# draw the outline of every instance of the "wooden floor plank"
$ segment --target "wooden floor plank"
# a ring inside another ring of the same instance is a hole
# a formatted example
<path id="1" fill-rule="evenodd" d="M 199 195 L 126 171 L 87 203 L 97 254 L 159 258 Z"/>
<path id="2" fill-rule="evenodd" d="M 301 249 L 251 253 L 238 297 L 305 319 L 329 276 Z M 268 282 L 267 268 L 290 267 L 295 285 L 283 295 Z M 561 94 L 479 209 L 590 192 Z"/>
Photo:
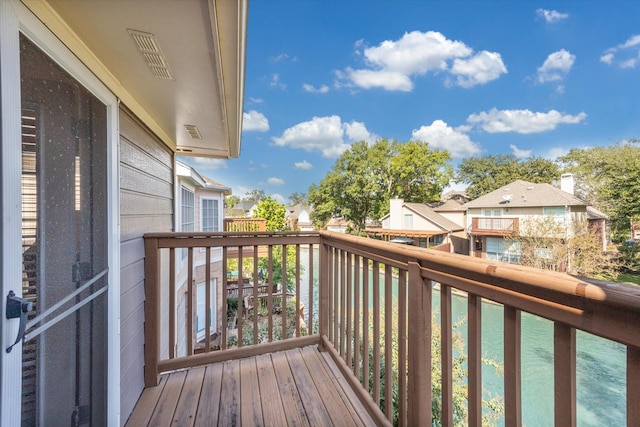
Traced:
<path id="1" fill-rule="evenodd" d="M 349 426 L 359 426 L 363 425 L 359 417 L 356 415 L 354 420 L 354 408 L 346 401 L 346 396 L 338 391 L 339 384 L 331 380 L 332 374 L 325 370 L 324 364 L 319 355 L 316 347 L 306 347 L 300 350 L 307 368 L 313 375 L 314 382 L 325 407 L 329 410 L 329 414 L 334 425 Z"/>
<path id="2" fill-rule="evenodd" d="M 125 426 L 130 427 L 144 426 L 148 425 L 158 402 L 159 398 L 166 383 L 167 376 L 161 376 L 158 385 L 154 387 L 149 387 L 144 390 L 137 403 Z"/>
<path id="3" fill-rule="evenodd" d="M 158 426 L 170 426 L 173 418 L 180 395 L 186 376 L 186 371 L 173 372 L 168 376 L 166 384 L 159 398 L 157 406 L 149 423 L 149 425 Z"/>
<path id="4" fill-rule="evenodd" d="M 260 426 L 264 425 L 262 412 L 262 408 L 255 357 L 242 359 L 240 362 L 240 391 L 241 401 L 240 399 L 241 418 L 243 425 Z"/>
<path id="5" fill-rule="evenodd" d="M 355 393 L 352 389 L 340 370 L 335 364 L 330 354 L 326 352 L 319 352 L 318 356 L 324 359 L 324 366 L 328 372 L 332 374 L 331 378 L 336 382 L 338 391 L 345 394 L 345 401 L 351 403 L 355 413 L 357 414 L 365 425 L 375 425 L 375 423 Z"/>
<path id="6" fill-rule="evenodd" d="M 173 419 L 172 427 L 192 427 L 194 424 L 204 376 L 205 370 L 204 366 L 203 367 L 193 368 L 187 371 L 187 375 L 182 390 Z"/>
<path id="7" fill-rule="evenodd" d="M 260 392 L 260 398 L 262 406 L 265 427 L 280 427 L 287 424 L 284 409 L 277 382 L 271 356 L 267 354 L 256 357 L 256 364 L 258 372 L 258 377 Z"/>
<path id="8" fill-rule="evenodd" d="M 301 354 L 298 348 L 287 352 L 286 354 L 290 367 L 291 371 L 295 373 L 294 379 L 295 381 L 310 424 L 314 426 L 327 425 L 331 424 L 332 420 L 316 387 L 315 383 Z"/>
<path id="9" fill-rule="evenodd" d="M 218 425 L 223 426 L 237 426 L 241 425 L 240 402 L 240 374 L 239 370 L 240 366 L 239 360 L 224 361 L 220 402 L 220 410 L 218 418 Z"/>
<path id="10" fill-rule="evenodd" d="M 241 425 L 274 427 L 287 426 L 367 426 L 375 424 L 341 372 L 329 354 L 319 352 L 315 345 L 304 348 L 265 354 L 240 360 L 234 360 L 162 375 L 157 387 L 145 389 L 125 426 L 237 426 Z"/>
<path id="11" fill-rule="evenodd" d="M 195 426 L 202 427 L 214 426 L 218 424 L 218 418 L 221 396 L 221 390 L 223 370 L 223 363 L 217 363 L 206 367 L 204 378 L 195 421 Z"/>
<path id="12" fill-rule="evenodd" d="M 276 376 L 283 403 L 288 425 L 303 426 L 308 426 L 310 425 L 296 385 L 287 360 L 285 352 L 276 352 L 271 355 Z"/>

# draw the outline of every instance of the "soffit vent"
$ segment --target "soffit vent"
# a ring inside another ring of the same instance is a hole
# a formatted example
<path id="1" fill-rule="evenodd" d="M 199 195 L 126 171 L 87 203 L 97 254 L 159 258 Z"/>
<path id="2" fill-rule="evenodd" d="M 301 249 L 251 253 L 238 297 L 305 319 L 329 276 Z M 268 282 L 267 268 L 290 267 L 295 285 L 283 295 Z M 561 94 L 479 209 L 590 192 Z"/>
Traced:
<path id="1" fill-rule="evenodd" d="M 138 50 L 142 57 L 154 76 L 155 77 L 160 79 L 173 80 L 174 77 L 167 60 L 162 51 L 154 34 L 128 29 L 128 31 Z"/>
<path id="2" fill-rule="evenodd" d="M 202 139 L 202 136 L 197 126 L 193 125 L 184 125 L 185 128 L 191 137 L 191 138 L 196 139 Z"/>

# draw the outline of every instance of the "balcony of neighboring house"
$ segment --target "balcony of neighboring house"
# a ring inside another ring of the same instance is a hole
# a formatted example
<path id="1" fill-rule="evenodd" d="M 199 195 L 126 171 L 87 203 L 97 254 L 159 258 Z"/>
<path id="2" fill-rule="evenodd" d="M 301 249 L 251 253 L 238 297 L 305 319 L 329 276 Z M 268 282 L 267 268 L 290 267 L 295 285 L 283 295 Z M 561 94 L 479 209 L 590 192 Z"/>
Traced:
<path id="1" fill-rule="evenodd" d="M 477 235 L 494 236 L 509 236 L 516 235 L 519 230 L 519 218 L 495 217 L 473 217 L 471 225 L 471 234 Z"/>
<path id="2" fill-rule="evenodd" d="M 618 389 L 625 425 L 640 426 L 640 314 L 640 288 L 608 283 L 595 284 L 563 274 L 332 232 L 286 233 L 238 232 L 197 234 L 149 234 L 145 236 L 145 389 L 126 425 L 134 426 L 166 424 L 213 425 L 431 425 L 435 413 L 439 425 L 482 425 L 485 376 L 483 362 L 488 348 L 487 334 L 499 333 L 502 345 L 496 351 L 503 354 L 502 373 L 503 418 L 506 426 L 523 425 L 522 412 L 527 403 L 523 378 L 523 348 L 528 348 L 530 338 L 524 331 L 525 318 L 534 317 L 548 323 L 550 379 L 545 385 L 552 422 L 560 426 L 576 425 L 577 397 L 580 393 L 602 393 L 605 387 Z M 221 289 L 208 288 L 203 301 L 188 288 L 183 308 L 176 297 L 176 249 L 188 251 L 222 249 L 223 271 L 217 274 L 207 267 L 205 283 L 216 283 Z M 610 384 L 602 377 L 594 381 L 577 381 L 577 359 L 582 357 L 577 344 L 584 335 L 605 338 L 621 348 L 623 380 Z M 252 292 L 246 306 L 230 310 L 229 298 L 209 298 L 215 291 L 227 296 L 227 264 L 247 265 L 239 270 L 237 280 L 249 282 Z M 458 340 L 465 339 L 464 377 L 460 386 Z M 205 316 L 205 340 L 197 343 L 195 316 Z M 465 420 L 457 420 L 461 387 L 465 388 Z M 501 313 L 493 319 L 499 326 L 487 326 L 486 304 Z M 461 339 L 457 326 L 460 297 L 466 325 Z M 264 279 L 275 286 L 261 290 Z"/>

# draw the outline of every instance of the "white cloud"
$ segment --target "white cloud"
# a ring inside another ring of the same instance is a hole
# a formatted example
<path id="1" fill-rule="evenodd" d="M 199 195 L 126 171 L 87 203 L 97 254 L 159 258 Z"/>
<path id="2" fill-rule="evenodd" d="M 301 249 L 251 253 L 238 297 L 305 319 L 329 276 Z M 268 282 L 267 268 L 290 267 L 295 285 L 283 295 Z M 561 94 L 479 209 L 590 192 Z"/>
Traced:
<path id="1" fill-rule="evenodd" d="M 537 69 L 538 82 L 543 83 L 545 82 L 562 80 L 568 73 L 571 69 L 575 61 L 576 57 L 565 49 L 561 49 L 548 55 L 542 66 Z"/>
<path id="2" fill-rule="evenodd" d="M 576 124 L 581 122 L 587 117 L 586 113 L 582 112 L 576 115 L 563 114 L 555 110 L 551 110 L 547 112 L 533 112 L 529 110 L 497 110 L 495 108 L 487 112 L 472 114 L 467 118 L 467 122 L 474 125 L 480 125 L 485 132 L 494 133 L 514 132 L 524 134 L 544 132 L 555 129 L 560 124 Z"/>
<path id="3" fill-rule="evenodd" d="M 365 48 L 362 52 L 367 67 L 360 69 L 347 68 L 344 72 L 337 72 L 338 78 L 349 81 L 355 86 L 366 89 L 378 87 L 391 91 L 412 91 L 414 84 L 410 78 L 432 72 L 450 72 L 457 77 L 457 84 L 466 88 L 479 84 L 483 84 L 496 79 L 502 74 L 507 72 L 499 53 L 483 51 L 473 56 L 473 49 L 462 42 L 447 39 L 443 34 L 433 31 L 424 32 L 414 31 L 404 34 L 398 41 L 387 40 L 374 47 Z M 363 42 L 359 41 L 356 45 L 356 52 L 360 55 Z"/>
<path id="4" fill-rule="evenodd" d="M 544 19 L 548 23 L 554 23 L 561 20 L 569 17 L 569 14 L 565 13 L 561 13 L 555 10 L 546 10 L 540 8 L 536 10 L 536 14 L 540 17 Z"/>
<path id="5" fill-rule="evenodd" d="M 343 124 L 344 131 L 347 137 L 350 141 L 365 141 L 369 143 L 374 143 L 379 137 L 372 133 L 367 130 L 365 124 L 361 122 L 352 121 L 352 122 Z"/>
<path id="6" fill-rule="evenodd" d="M 277 186 L 284 185 L 285 181 L 283 179 L 275 177 L 270 177 L 266 180 L 268 184 Z"/>
<path id="7" fill-rule="evenodd" d="M 556 159 L 569 153 L 569 149 L 565 147 L 553 147 L 549 149 L 547 153 L 544 157 L 547 159 L 552 160 L 556 160 Z"/>
<path id="8" fill-rule="evenodd" d="M 325 158 L 334 158 L 339 156 L 350 147 L 348 143 L 361 140 L 370 141 L 376 140 L 376 136 L 368 131 L 364 124 L 353 121 L 350 123 L 343 123 L 338 115 L 322 117 L 314 117 L 309 121 L 303 122 L 295 125 L 285 130 L 280 137 L 273 137 L 272 139 L 277 146 L 296 148 L 303 149 L 307 151 L 320 151 Z"/>
<path id="9" fill-rule="evenodd" d="M 414 129 L 412 133 L 412 139 L 428 142 L 430 147 L 449 151 L 452 157 L 457 158 L 461 158 L 474 155 L 481 152 L 479 145 L 472 141 L 469 136 L 456 129 L 451 128 L 447 123 L 441 120 L 434 120 L 430 126 L 423 126 L 416 130 Z"/>
<path id="10" fill-rule="evenodd" d="M 607 49 L 600 58 L 601 62 L 611 65 L 617 65 L 621 68 L 634 68 L 640 61 L 640 34 L 632 36 L 623 43 L 611 48 Z M 622 59 L 617 59 L 617 56 L 622 56 Z"/>
<path id="11" fill-rule="evenodd" d="M 257 98 L 249 97 L 249 101 L 252 103 L 260 104 L 264 103 L 264 100 L 261 98 Z"/>
<path id="12" fill-rule="evenodd" d="M 271 194 L 270 197 L 279 203 L 284 204 L 288 203 L 287 202 L 287 200 L 285 197 L 278 193 L 274 193 L 276 194 Z"/>
<path id="13" fill-rule="evenodd" d="M 612 53 L 606 53 L 608 54 L 604 54 L 600 57 L 600 61 L 607 64 L 611 65 L 613 61 L 614 58 L 614 54 Z"/>
<path id="14" fill-rule="evenodd" d="M 269 130 L 269 123 L 267 118 L 261 113 L 255 110 L 251 110 L 248 112 L 243 113 L 243 131 L 252 131 L 265 132 Z"/>
<path id="15" fill-rule="evenodd" d="M 277 88 L 284 90 L 287 88 L 286 84 L 282 83 L 281 83 L 279 74 L 273 74 L 271 80 L 269 84 L 270 87 Z"/>
<path id="16" fill-rule="evenodd" d="M 328 93 L 330 88 L 326 85 L 321 85 L 321 86 L 317 88 L 310 84 L 303 84 L 303 88 L 306 92 L 315 93 Z"/>
<path id="17" fill-rule="evenodd" d="M 485 84 L 500 77 L 500 74 L 507 73 L 507 69 L 503 62 L 500 53 L 483 51 L 468 59 L 455 59 L 451 69 L 451 73 L 457 76 L 457 84 L 462 87 L 469 88 L 479 84 Z"/>
<path id="18" fill-rule="evenodd" d="M 516 146 L 514 144 L 510 144 L 510 147 L 515 157 L 521 159 L 530 157 L 532 153 L 532 150 L 524 150 L 520 149 Z"/>
<path id="19" fill-rule="evenodd" d="M 353 82 L 357 86 L 366 89 L 370 89 L 376 87 L 380 87 L 389 91 L 399 91 L 410 92 L 413 88 L 413 83 L 408 76 L 399 72 L 384 70 L 354 70 L 349 68 L 343 73 L 339 73 L 338 76 L 344 76 Z"/>
<path id="20" fill-rule="evenodd" d="M 309 170 L 313 168 L 313 165 L 305 160 L 301 161 L 303 162 L 296 162 L 294 163 L 294 167 L 295 169 L 304 170 Z"/>

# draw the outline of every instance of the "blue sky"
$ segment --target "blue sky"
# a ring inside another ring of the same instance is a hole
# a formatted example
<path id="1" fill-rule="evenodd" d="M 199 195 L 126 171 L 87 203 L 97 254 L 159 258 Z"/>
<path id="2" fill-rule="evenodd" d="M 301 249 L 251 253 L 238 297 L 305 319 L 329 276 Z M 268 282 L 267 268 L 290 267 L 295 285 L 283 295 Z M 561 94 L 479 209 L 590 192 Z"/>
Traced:
<path id="1" fill-rule="evenodd" d="M 374 141 L 379 138 L 428 141 L 431 147 L 450 150 L 454 165 L 467 156 L 511 153 L 522 158 L 534 155 L 552 159 L 574 147 L 610 145 L 623 139 L 640 137 L 640 1 L 482 1 L 334 0 L 316 1 L 294 0 L 250 0 L 249 10 L 244 117 L 241 156 L 232 160 L 183 158 L 200 173 L 231 187 L 234 194 L 243 197 L 250 189 L 260 189 L 284 203 L 292 192 L 306 193 L 311 184 L 320 182 L 343 151 L 354 141 Z"/>

